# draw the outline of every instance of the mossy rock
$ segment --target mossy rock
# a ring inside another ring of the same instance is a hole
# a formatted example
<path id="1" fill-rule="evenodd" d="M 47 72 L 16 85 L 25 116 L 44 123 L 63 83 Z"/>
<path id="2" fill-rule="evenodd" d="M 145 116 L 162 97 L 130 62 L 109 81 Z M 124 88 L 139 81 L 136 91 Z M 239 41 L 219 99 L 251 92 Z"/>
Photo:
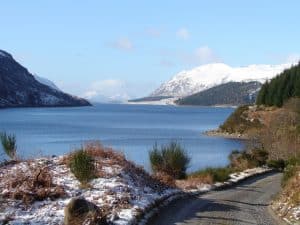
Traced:
<path id="1" fill-rule="evenodd" d="M 99 207 L 83 198 L 73 198 L 65 208 L 64 211 L 65 216 L 64 219 L 64 225 L 79 225 L 83 224 L 96 225 L 108 225 L 106 218 L 106 216 L 101 213 L 101 211 Z"/>

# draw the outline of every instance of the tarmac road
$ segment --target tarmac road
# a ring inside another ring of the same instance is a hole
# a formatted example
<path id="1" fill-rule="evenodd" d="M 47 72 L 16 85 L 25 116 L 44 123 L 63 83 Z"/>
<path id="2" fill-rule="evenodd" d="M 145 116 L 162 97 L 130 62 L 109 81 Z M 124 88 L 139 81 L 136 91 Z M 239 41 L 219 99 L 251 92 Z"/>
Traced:
<path id="1" fill-rule="evenodd" d="M 271 225 L 284 224 L 273 216 L 272 216 L 268 207 L 272 199 L 280 190 L 280 181 L 283 174 L 275 173 L 267 174 L 247 179 L 234 187 L 223 190 L 209 192 L 205 194 L 183 198 L 175 201 L 160 210 L 158 214 L 149 221 L 148 225 L 230 225 Z"/>

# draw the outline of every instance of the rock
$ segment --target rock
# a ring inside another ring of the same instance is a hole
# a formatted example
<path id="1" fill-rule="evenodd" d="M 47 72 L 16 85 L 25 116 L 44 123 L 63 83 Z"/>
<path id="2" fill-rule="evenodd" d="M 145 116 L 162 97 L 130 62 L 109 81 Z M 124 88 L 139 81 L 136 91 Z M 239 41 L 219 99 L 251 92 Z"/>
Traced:
<path id="1" fill-rule="evenodd" d="M 73 198 L 65 208 L 64 212 L 65 216 L 64 221 L 64 225 L 79 225 L 83 224 L 94 225 L 108 225 L 106 218 L 106 217 L 101 211 L 99 207 L 83 198 Z"/>

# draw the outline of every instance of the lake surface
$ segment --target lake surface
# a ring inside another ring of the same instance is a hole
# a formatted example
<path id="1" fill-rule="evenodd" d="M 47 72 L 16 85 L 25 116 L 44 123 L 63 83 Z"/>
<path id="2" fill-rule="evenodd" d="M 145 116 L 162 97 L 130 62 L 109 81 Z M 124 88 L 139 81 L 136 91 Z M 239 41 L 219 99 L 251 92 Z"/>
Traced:
<path id="1" fill-rule="evenodd" d="M 18 150 L 19 155 L 26 158 L 31 157 L 37 157 L 43 155 L 61 155 L 81 146 L 85 141 L 92 140 L 100 140 L 104 145 L 109 146 L 125 153 L 126 157 L 149 170 L 148 152 L 155 143 L 164 144 L 172 140 L 176 140 L 182 144 L 191 157 L 192 161 L 189 170 L 190 171 L 209 166 L 222 166 L 228 163 L 228 154 L 234 149 L 241 149 L 243 145 L 242 141 L 213 137 L 209 137 L 201 134 L 205 131 L 216 128 L 224 121 L 233 110 L 232 108 L 196 107 L 186 107 L 164 106 L 140 105 L 98 104 L 92 107 L 52 108 L 27 108 L 5 109 L 0 109 L 0 131 L 4 131 L 16 134 L 17 138 Z"/>

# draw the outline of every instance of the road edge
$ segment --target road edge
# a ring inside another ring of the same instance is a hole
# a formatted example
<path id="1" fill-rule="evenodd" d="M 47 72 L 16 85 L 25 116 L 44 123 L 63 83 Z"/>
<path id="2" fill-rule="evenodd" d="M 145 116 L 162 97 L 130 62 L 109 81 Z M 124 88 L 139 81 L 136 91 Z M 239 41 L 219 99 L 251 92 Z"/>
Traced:
<path id="1" fill-rule="evenodd" d="M 282 217 L 277 216 L 274 210 L 272 209 L 271 204 L 267 207 L 268 209 L 268 211 L 271 216 L 274 220 L 278 222 L 278 225 L 289 225 L 292 223 L 289 223 L 281 218 Z"/>
<path id="2" fill-rule="evenodd" d="M 184 191 L 175 193 L 158 200 L 153 204 L 146 209 L 145 209 L 143 213 L 141 213 L 134 224 L 135 225 L 146 225 L 149 221 L 152 218 L 157 215 L 160 209 L 167 206 L 173 202 L 179 199 L 197 195 L 201 195 L 210 192 L 210 191 L 223 190 L 234 187 L 244 181 L 251 178 L 257 177 L 261 175 L 272 174 L 277 173 L 277 171 L 269 168 L 258 172 L 242 178 L 238 180 L 234 181 L 228 181 L 221 184 L 214 184 L 213 187 L 209 190 L 204 190 L 206 191 L 201 190 L 197 191 L 187 192 Z M 285 224 L 279 224 L 282 225 L 287 225 Z"/>

